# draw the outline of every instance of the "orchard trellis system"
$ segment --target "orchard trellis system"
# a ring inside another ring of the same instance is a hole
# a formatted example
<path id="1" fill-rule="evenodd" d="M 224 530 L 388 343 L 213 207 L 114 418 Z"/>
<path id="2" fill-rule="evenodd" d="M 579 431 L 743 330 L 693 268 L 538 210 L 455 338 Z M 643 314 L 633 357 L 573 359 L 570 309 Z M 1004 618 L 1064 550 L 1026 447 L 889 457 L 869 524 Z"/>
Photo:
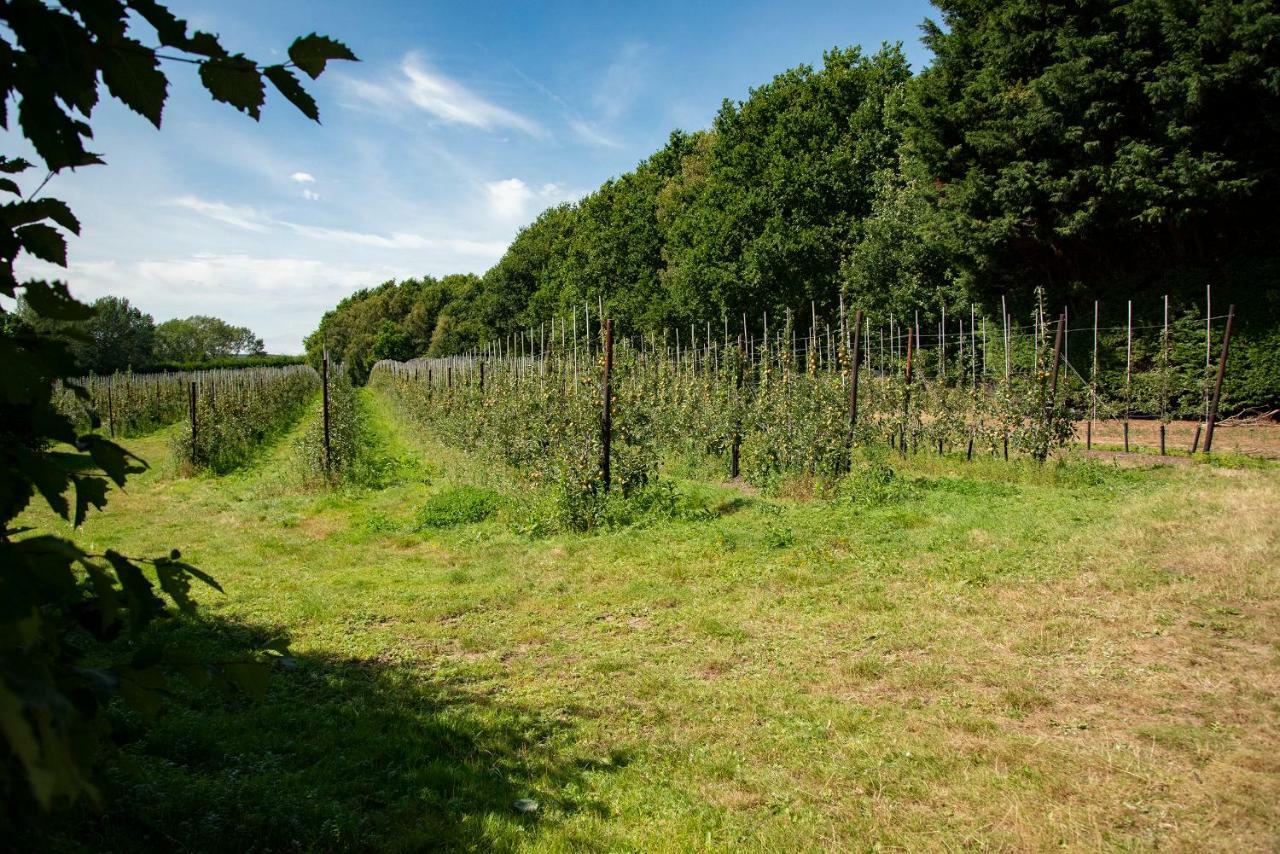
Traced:
<path id="1" fill-rule="evenodd" d="M 87 392 L 89 406 L 83 406 L 71 388 L 63 388 L 59 395 L 59 407 L 74 419 L 97 419 L 112 437 L 136 435 L 181 421 L 182 427 L 174 436 L 178 459 L 193 467 L 226 470 L 246 461 L 257 446 L 292 422 L 321 384 L 320 376 L 310 366 L 288 366 L 145 374 L 124 373 L 79 378 L 72 383 Z"/>
<path id="2" fill-rule="evenodd" d="M 359 450 L 355 393 L 344 365 L 332 366 L 326 352 L 319 373 L 307 365 L 145 374 L 122 373 L 79 378 L 73 382 L 87 392 L 88 406 L 83 405 L 69 386 L 60 390 L 60 405 L 69 416 L 91 422 L 96 414 L 100 426 L 114 437 L 137 435 L 178 422 L 180 426 L 174 437 L 177 460 L 191 467 L 225 471 L 249 461 L 258 446 L 290 427 L 319 390 L 321 400 L 315 418 L 296 444 L 307 476 L 333 484 L 350 467 Z"/>
<path id="3" fill-rule="evenodd" d="M 1084 319 L 1046 310 L 1042 300 L 1023 324 L 1006 312 L 994 319 L 972 307 L 958 319 L 940 311 L 933 322 L 911 316 L 873 318 L 859 310 L 844 310 L 827 322 L 811 307 L 803 314 L 698 324 L 656 336 L 625 333 L 593 306 L 454 357 L 375 364 L 370 383 L 386 388 L 409 414 L 462 446 L 484 450 L 540 479 L 593 493 L 637 488 L 652 479 L 660 452 L 722 455 L 727 474 L 765 485 L 789 476 L 837 476 L 851 467 L 855 447 L 886 446 L 896 453 L 1024 454 L 1040 460 L 1080 439 L 1075 424 L 1084 421 L 1083 444 L 1092 449 L 1096 421 L 1122 420 L 1125 451 L 1130 451 L 1128 421 L 1136 416 L 1160 419 L 1160 453 L 1167 453 L 1165 426 L 1173 418 L 1201 419 L 1190 452 L 1211 451 L 1235 311 L 1213 316 L 1207 305 L 1186 307 L 1176 318 L 1166 297 L 1160 323 L 1135 325 L 1132 302 L 1124 305 L 1124 324 L 1104 326 L 1099 304 Z"/>
<path id="4" fill-rule="evenodd" d="M 1093 448 L 1095 422 L 1118 419 L 1129 451 L 1129 418 L 1143 416 L 1160 420 L 1160 453 L 1167 453 L 1165 425 L 1174 417 L 1199 419 L 1189 452 L 1211 452 L 1236 313 L 1213 315 L 1207 302 L 1174 316 L 1166 297 L 1158 324 L 1134 325 L 1132 302 L 1125 305 L 1123 325 L 1102 326 L 1100 305 L 1081 321 L 1062 310 L 1052 317 L 1042 304 L 1021 324 L 1006 311 L 996 320 L 972 308 L 959 318 L 871 317 L 853 309 L 825 322 L 811 306 L 802 319 L 763 317 L 670 330 L 661 336 L 627 334 L 589 308 L 452 358 L 377 363 L 370 382 L 387 388 L 408 413 L 462 446 L 483 450 L 587 502 L 617 487 L 624 495 L 653 482 L 659 456 L 670 452 L 723 457 L 727 475 L 766 485 L 790 476 L 837 477 L 852 465 L 856 447 L 886 446 L 897 453 L 1025 454 L 1040 460 L 1076 440 Z M 316 451 L 327 480 L 334 476 L 328 354 L 319 373 L 307 366 L 83 377 L 79 382 L 110 435 L 132 435 L 182 420 L 185 426 L 175 438 L 182 461 L 224 471 L 244 461 L 262 440 L 292 420 L 318 389 L 322 398 Z M 77 408 L 73 393 L 63 390 L 68 412 Z M 344 447 L 341 466 L 355 452 Z"/>

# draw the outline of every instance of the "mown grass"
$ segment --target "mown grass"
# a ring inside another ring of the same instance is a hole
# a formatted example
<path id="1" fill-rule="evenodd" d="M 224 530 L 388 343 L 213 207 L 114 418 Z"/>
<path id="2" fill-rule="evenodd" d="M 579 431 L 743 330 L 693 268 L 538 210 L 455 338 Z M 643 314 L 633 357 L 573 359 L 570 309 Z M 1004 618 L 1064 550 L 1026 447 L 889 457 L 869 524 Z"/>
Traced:
<path id="1" fill-rule="evenodd" d="M 179 479 L 159 464 L 74 535 L 82 541 L 144 555 L 175 545 L 228 589 L 204 596 L 205 618 L 170 627 L 217 656 L 287 634 L 294 654 L 261 702 L 185 689 L 155 722 L 116 709 L 123 745 L 108 769 L 107 812 L 77 811 L 59 821 L 50 845 L 62 849 L 321 850 L 727 850 L 1008 848 L 1273 849 L 1280 843 L 1280 645 L 1280 469 L 1273 465 L 1128 468 L 1082 459 L 1042 466 L 981 459 L 872 456 L 845 485 L 794 484 L 774 496 L 749 494 L 688 463 L 671 470 L 673 497 L 618 526 L 588 535 L 546 534 L 537 502 L 518 482 L 397 423 L 385 402 L 363 392 L 364 407 L 388 474 L 371 486 L 319 492 L 297 488 L 282 444 L 256 468 L 221 478 Z M 131 442 L 143 456 L 164 458 L 162 438 Z"/>

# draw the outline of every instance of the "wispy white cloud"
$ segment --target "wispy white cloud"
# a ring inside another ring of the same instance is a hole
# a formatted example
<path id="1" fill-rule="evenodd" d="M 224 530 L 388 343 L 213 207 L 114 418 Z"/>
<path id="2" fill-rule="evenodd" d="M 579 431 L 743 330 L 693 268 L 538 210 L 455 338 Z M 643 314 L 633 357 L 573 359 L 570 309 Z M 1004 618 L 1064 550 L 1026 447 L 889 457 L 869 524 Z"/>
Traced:
<path id="1" fill-rule="evenodd" d="M 593 123 L 581 119 L 573 118 L 568 120 L 569 127 L 581 140 L 589 144 L 602 147 L 621 148 L 623 144 L 611 136 L 603 132 Z"/>
<path id="2" fill-rule="evenodd" d="M 307 200 L 314 201 L 319 200 L 321 197 L 318 192 L 303 188 L 302 197 Z"/>
<path id="3" fill-rule="evenodd" d="M 246 206 L 233 206 L 222 203 L 205 201 L 194 196 L 182 196 L 171 201 L 173 205 L 190 210 L 214 220 L 243 229 L 259 233 L 264 233 L 269 230 L 269 223 L 255 210 Z"/>
<path id="4" fill-rule="evenodd" d="M 296 171 L 290 176 L 293 181 L 300 183 L 314 183 L 316 179 L 312 174 L 304 171 Z"/>
<path id="5" fill-rule="evenodd" d="M 428 237 L 418 234 L 400 231 L 382 234 L 304 224 L 273 217 L 249 206 L 236 206 L 203 200 L 194 196 L 185 196 L 173 200 L 173 204 L 222 223 L 258 233 L 285 231 L 327 244 L 343 243 L 380 249 L 405 250 L 442 250 L 456 255 L 473 256 L 496 260 L 506 248 L 506 242 L 439 236 Z M 549 184 L 535 192 L 530 190 L 530 196 L 552 197 L 559 185 Z M 523 185 L 518 179 L 512 179 Z"/>
<path id="6" fill-rule="evenodd" d="M 486 183 L 484 186 L 490 209 L 495 216 L 507 220 L 524 219 L 530 212 L 530 206 L 534 204 L 541 208 L 582 197 L 582 193 L 568 190 L 561 184 L 549 182 L 534 188 L 519 178 L 509 178 Z"/>
<path id="7" fill-rule="evenodd" d="M 624 116 L 643 89 L 652 73 L 652 50 L 643 42 L 632 42 L 623 46 L 615 57 L 598 76 L 594 93 L 590 99 L 593 110 L 578 109 L 542 83 L 526 74 L 513 64 L 508 64 L 515 74 L 557 106 L 564 121 L 578 140 L 592 146 L 610 148 L 623 148 L 624 144 L 610 131 L 609 126 Z M 585 112 L 593 112 L 594 118 L 585 118 Z"/>
<path id="8" fill-rule="evenodd" d="M 633 42 L 623 46 L 615 58 L 600 77 L 593 100 L 604 122 L 612 122 L 622 116 L 631 106 L 643 89 L 651 73 L 652 58 L 649 46 L 641 42 Z"/>
<path id="9" fill-rule="evenodd" d="M 447 124 L 457 124 L 489 131 L 507 129 L 519 131 L 537 138 L 546 137 L 546 130 L 535 121 L 486 99 L 450 77 L 429 66 L 420 54 L 411 52 L 405 56 L 399 67 L 399 74 L 391 79 L 378 83 L 347 77 L 340 78 L 349 95 L 368 104 L 385 108 L 400 109 L 409 106 L 426 113 Z"/>

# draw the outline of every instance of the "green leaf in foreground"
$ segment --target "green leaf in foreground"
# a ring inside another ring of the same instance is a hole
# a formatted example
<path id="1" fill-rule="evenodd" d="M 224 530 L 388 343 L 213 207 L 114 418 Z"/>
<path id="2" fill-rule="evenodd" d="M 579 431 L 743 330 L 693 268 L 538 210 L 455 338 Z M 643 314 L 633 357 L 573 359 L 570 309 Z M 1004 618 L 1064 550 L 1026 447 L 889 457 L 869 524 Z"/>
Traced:
<path id="1" fill-rule="evenodd" d="M 305 73 L 313 79 L 318 78 L 325 68 L 328 60 L 358 61 L 356 56 L 347 46 L 336 40 L 326 36 L 321 36 L 313 32 L 312 34 L 296 39 L 288 51 L 290 59 Z"/>
<path id="2" fill-rule="evenodd" d="M 317 105 L 313 97 L 303 89 L 296 77 L 290 70 L 281 65 L 273 65 L 265 68 L 262 73 L 270 80 L 277 90 L 299 109 L 303 114 L 314 121 L 319 122 L 319 113 Z"/>
<path id="3" fill-rule="evenodd" d="M 215 100 L 227 103 L 257 120 L 260 116 L 260 110 L 265 98 L 265 88 L 256 64 L 244 56 L 239 54 L 231 57 L 211 59 L 200 65 L 200 79 Z"/>

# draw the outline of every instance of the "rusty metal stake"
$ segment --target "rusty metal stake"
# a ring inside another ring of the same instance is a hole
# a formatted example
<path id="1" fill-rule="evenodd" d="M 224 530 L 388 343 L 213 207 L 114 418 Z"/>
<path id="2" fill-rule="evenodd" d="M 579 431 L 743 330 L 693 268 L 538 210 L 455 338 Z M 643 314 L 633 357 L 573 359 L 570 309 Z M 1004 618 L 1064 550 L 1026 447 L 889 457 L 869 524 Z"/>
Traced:
<path id="1" fill-rule="evenodd" d="M 849 443 L 850 449 L 854 442 L 857 417 L 859 372 L 860 362 L 858 358 L 858 352 L 861 341 L 862 321 L 863 314 L 860 308 L 855 313 L 852 349 L 850 353 L 851 367 L 848 410 L 849 436 Z"/>
<path id="2" fill-rule="evenodd" d="M 1233 328 L 1235 307 L 1231 305 L 1228 312 L 1227 321 L 1214 389 L 1207 421 L 1204 445 L 1204 451 L 1206 455 L 1210 453 L 1215 429 L 1226 364 L 1229 352 L 1229 346 Z"/>

